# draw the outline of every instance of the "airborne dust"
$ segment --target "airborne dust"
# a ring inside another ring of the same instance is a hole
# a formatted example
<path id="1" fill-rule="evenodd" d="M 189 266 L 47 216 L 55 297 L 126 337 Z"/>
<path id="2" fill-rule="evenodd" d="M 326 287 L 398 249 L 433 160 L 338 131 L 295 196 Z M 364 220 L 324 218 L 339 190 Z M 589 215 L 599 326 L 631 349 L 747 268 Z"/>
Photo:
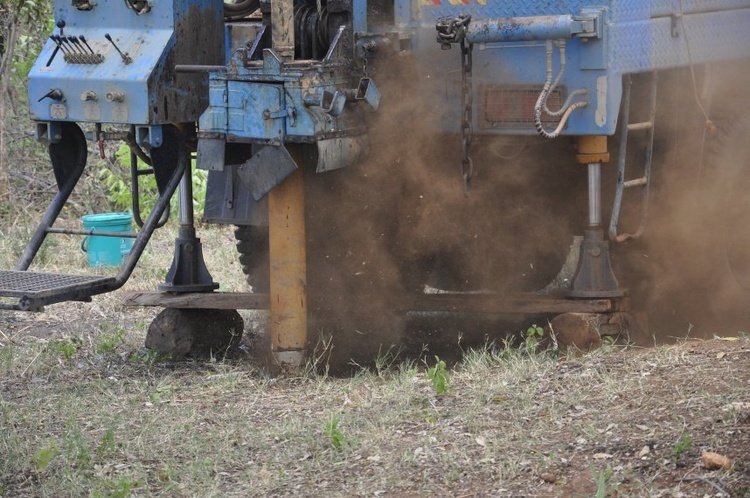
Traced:
<path id="1" fill-rule="evenodd" d="M 318 175 L 308 184 L 309 298 L 312 315 L 320 321 L 319 331 L 352 340 L 335 345 L 338 354 L 353 355 L 369 346 L 382 350 L 394 344 L 435 349 L 437 340 L 456 350 L 458 340 L 500 339 L 529 325 L 522 319 L 546 322 L 544 317 L 490 317 L 471 321 L 467 316 L 405 317 L 392 311 L 404 309 L 408 294 L 431 289 L 512 293 L 532 292 L 544 288 L 560 271 L 575 234 L 581 234 L 587 221 L 586 167 L 575 163 L 572 139 L 547 140 L 537 137 L 475 137 L 472 151 L 476 173 L 468 197 L 464 192 L 461 171 L 461 136 L 440 131 L 445 98 L 420 92 L 419 74 L 406 62 L 376 75 L 383 98 L 380 110 L 369 117 L 371 150 L 366 162 L 355 168 Z M 750 205 L 742 188 L 750 179 L 738 166 L 748 164 L 748 119 L 737 121 L 741 114 L 726 85 L 714 77 L 715 98 L 709 110 L 717 130 L 709 130 L 693 96 L 689 72 L 680 70 L 661 77 L 648 223 L 644 238 L 611 247 L 613 264 L 636 309 L 647 312 L 650 323 L 648 334 L 635 339 L 651 343 L 675 337 L 736 333 L 750 328 L 750 305 L 744 288 L 737 284 L 744 264 L 750 266 L 749 236 L 736 240 L 745 225 L 737 216 L 738 207 Z M 603 167 L 603 221 L 608 226 L 616 177 L 617 135 L 609 140 L 613 160 Z M 628 192 L 621 217 L 623 230 L 635 230 L 639 219 L 640 193 Z M 644 145 L 633 133 L 629 150 L 628 177 L 641 175 Z M 643 91 L 644 82 L 634 79 L 634 99 Z M 644 115 L 644 109 L 634 109 L 631 122 Z"/>

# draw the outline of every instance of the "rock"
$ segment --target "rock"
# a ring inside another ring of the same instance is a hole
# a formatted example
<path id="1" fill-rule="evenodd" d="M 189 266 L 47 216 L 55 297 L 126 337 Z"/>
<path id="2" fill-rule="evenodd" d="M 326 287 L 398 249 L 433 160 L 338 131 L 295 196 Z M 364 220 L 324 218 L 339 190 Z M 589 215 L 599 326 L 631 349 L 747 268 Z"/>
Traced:
<path id="1" fill-rule="evenodd" d="M 558 344 L 561 349 L 572 348 L 584 351 L 594 349 L 600 345 L 601 341 L 599 330 L 600 318 L 598 314 L 584 313 L 564 313 L 553 318 L 550 325 Z"/>
<path id="2" fill-rule="evenodd" d="M 244 326 L 242 318 L 236 310 L 187 309 L 167 308 L 158 314 L 150 324 L 145 341 L 145 347 L 179 357 L 189 356 L 198 358 L 217 357 L 222 357 L 236 349 L 242 337 Z"/>
<path id="3" fill-rule="evenodd" d="M 728 458 L 720 454 L 713 452 L 705 451 L 702 455 L 702 461 L 705 468 L 710 470 L 727 469 L 731 468 L 733 462 Z"/>

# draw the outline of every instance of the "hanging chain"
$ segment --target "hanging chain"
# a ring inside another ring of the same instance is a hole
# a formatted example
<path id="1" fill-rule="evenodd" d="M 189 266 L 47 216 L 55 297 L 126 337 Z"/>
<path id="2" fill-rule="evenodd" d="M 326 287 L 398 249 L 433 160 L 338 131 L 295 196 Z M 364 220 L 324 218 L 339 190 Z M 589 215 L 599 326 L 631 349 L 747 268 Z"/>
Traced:
<path id="1" fill-rule="evenodd" d="M 462 91 L 462 102 L 463 106 L 461 120 L 462 150 L 462 176 L 464 183 L 465 194 L 469 192 L 474 171 L 470 152 L 473 133 L 473 119 L 472 54 L 473 44 L 466 42 L 465 35 L 471 16 L 463 14 L 456 17 L 447 17 L 439 19 L 436 24 L 437 40 L 443 49 L 450 49 L 452 43 L 459 43 L 461 55 Z"/>
<path id="2" fill-rule="evenodd" d="M 472 64 L 472 54 L 473 44 L 468 43 L 462 38 L 460 42 L 462 71 L 462 98 L 463 106 L 461 127 L 462 139 L 462 175 L 464 183 L 465 194 L 469 192 L 474 171 L 472 158 L 470 152 L 473 135 L 473 113 Z"/>

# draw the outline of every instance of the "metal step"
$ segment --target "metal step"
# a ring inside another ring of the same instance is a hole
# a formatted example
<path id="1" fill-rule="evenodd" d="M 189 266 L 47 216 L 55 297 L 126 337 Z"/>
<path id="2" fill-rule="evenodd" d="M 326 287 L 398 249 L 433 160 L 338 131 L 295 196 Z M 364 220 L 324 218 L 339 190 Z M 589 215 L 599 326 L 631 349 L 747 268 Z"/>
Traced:
<path id="1" fill-rule="evenodd" d="M 40 311 L 44 305 L 70 300 L 86 300 L 93 296 L 118 287 L 115 277 L 88 276 L 8 270 L 0 270 L 0 297 L 14 297 L 19 299 L 16 304 L 0 303 L 0 309 L 7 309 L 29 311 Z"/>
<path id="2" fill-rule="evenodd" d="M 628 131 L 640 131 L 649 130 L 653 128 L 653 121 L 644 121 L 646 122 L 630 123 L 627 126 Z"/>
<path id="3" fill-rule="evenodd" d="M 635 179 L 629 180 L 623 182 L 623 188 L 630 188 L 640 186 L 647 186 L 648 184 L 649 179 L 647 177 L 643 176 Z"/>

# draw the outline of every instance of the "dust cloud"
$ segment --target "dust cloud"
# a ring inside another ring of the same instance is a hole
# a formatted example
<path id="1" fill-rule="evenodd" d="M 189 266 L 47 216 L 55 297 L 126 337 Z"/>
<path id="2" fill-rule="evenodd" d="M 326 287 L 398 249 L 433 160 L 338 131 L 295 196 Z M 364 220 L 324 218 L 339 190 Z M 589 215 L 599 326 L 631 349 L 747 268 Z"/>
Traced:
<path id="1" fill-rule="evenodd" d="M 380 110 L 372 115 L 369 124 L 371 151 L 365 163 L 357 167 L 315 176 L 308 199 L 311 262 L 307 272 L 312 315 L 325 316 L 321 323 L 334 324 L 357 341 L 401 340 L 405 325 L 393 310 L 404 310 L 408 296 L 423 292 L 425 287 L 456 291 L 487 290 L 512 293 L 540 290 L 555 277 L 565 259 L 574 233 L 581 232 L 586 216 L 585 170 L 574 162 L 570 139 L 547 141 L 535 136 L 485 139 L 476 136 L 472 147 L 475 175 L 469 195 L 465 195 L 461 173 L 461 136 L 443 131 L 457 129 L 455 123 L 444 123 L 445 106 L 457 104 L 439 92 L 426 92 L 420 87 L 426 69 L 415 68 L 412 60 L 377 71 L 375 78 L 384 97 Z M 489 325 L 482 329 L 501 334 L 510 331 L 501 326 Z M 468 334 L 477 322 L 459 324 L 462 333 Z"/>
<path id="2" fill-rule="evenodd" d="M 371 152 L 362 166 L 316 176 L 308 201 L 311 263 L 308 277 L 311 313 L 320 319 L 322 330 L 350 340 L 337 344 L 340 354 L 354 356 L 369 345 L 381 348 L 404 343 L 404 334 L 414 334 L 398 311 L 408 307 L 408 296 L 423 292 L 426 287 L 456 291 L 489 290 L 506 294 L 539 291 L 559 273 L 575 234 L 581 234 L 587 221 L 586 167 L 576 164 L 570 138 L 547 140 L 536 137 L 475 137 L 472 149 L 475 175 L 470 193 L 465 196 L 461 175 L 461 143 L 459 135 L 443 131 L 457 126 L 444 126 L 445 106 L 457 103 L 438 92 L 422 89 L 427 68 L 415 68 L 413 59 L 379 69 L 375 76 L 384 98 L 380 110 L 369 119 Z M 636 310 L 646 312 L 650 321 L 649 334 L 640 342 L 750 330 L 747 287 L 750 283 L 750 235 L 745 235 L 750 175 L 747 167 L 750 119 L 739 125 L 736 101 L 722 78 L 715 78 L 714 92 L 725 97 L 710 109 L 718 130 L 709 134 L 694 99 L 688 71 L 676 70 L 661 78 L 647 234 L 642 239 L 612 246 L 613 265 Z M 616 178 L 618 135 L 609 139 L 613 162 L 603 167 L 603 221 L 608 225 Z M 450 326 L 464 335 L 477 326 L 485 334 L 514 332 L 506 322 L 479 323 L 462 317 Z M 621 218 L 623 230 L 634 229 L 639 217 L 639 195 L 628 191 Z M 634 177 L 642 167 L 644 144 L 632 134 L 628 168 Z M 440 328 L 442 319 L 422 321 L 421 328 Z M 643 78 L 635 78 L 634 98 L 644 91 Z M 746 287 L 738 284 L 743 267 L 748 275 Z M 733 75 L 732 81 L 749 81 Z"/>
<path id="3" fill-rule="evenodd" d="M 617 263 L 621 282 L 628 288 L 635 308 L 648 312 L 650 342 L 659 342 L 676 338 L 733 335 L 750 330 L 750 238 L 747 233 L 750 210 L 750 120 L 748 116 L 750 100 L 742 94 L 750 76 L 750 72 L 738 70 L 736 62 L 696 69 L 698 97 L 710 120 L 709 124 L 697 103 L 689 69 L 680 69 L 662 73 L 660 77 L 652 183 L 649 207 L 647 231 L 642 240 L 623 244 L 613 249 L 613 258 Z M 637 209 L 632 203 L 623 215 L 632 228 L 639 215 L 633 212 Z M 630 149 L 634 163 L 643 159 L 643 142 Z M 634 96 L 642 92 L 648 77 L 635 81 Z M 627 164 L 636 177 L 642 170 L 638 164 Z M 640 195 L 629 194 L 632 201 Z"/>

